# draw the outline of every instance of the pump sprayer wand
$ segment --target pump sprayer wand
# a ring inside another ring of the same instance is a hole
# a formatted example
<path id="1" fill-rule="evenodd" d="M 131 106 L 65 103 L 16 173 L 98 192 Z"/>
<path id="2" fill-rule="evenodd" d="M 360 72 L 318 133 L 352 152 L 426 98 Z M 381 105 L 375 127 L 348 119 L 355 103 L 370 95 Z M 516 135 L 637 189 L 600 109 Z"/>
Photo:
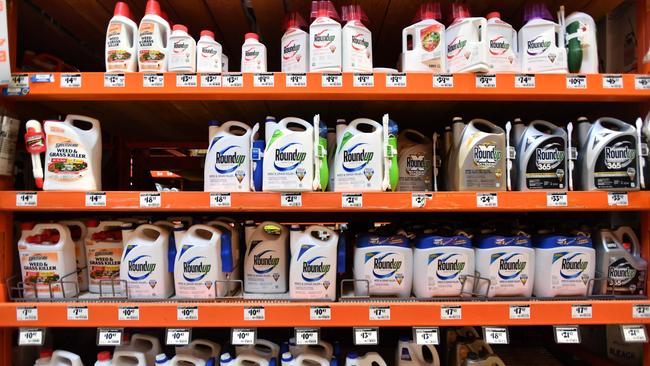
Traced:
<path id="1" fill-rule="evenodd" d="M 507 190 L 510 191 L 512 190 L 511 173 L 514 150 L 511 153 L 510 138 L 510 134 L 512 126 L 511 122 L 509 121 L 505 124 L 506 130 L 506 159 L 507 163 L 506 167 L 507 183 Z"/>
<path id="2" fill-rule="evenodd" d="M 571 121 L 567 125 L 567 139 L 568 145 L 567 152 L 569 155 L 568 160 L 568 187 L 569 191 L 573 191 L 574 189 L 573 179 L 573 175 L 575 164 L 574 160 L 577 159 L 573 152 L 572 139 L 573 125 Z"/>
<path id="3" fill-rule="evenodd" d="M 42 130 L 41 122 L 34 120 L 30 120 L 26 122 L 26 132 L 24 136 L 27 151 L 30 153 L 32 162 L 33 174 L 37 188 L 43 188 L 43 170 L 41 162 L 40 153 L 46 152 L 45 140 L 45 136 Z"/>
<path id="4" fill-rule="evenodd" d="M 637 143 L 637 151 L 639 162 L 639 175 L 640 185 L 641 189 L 645 189 L 646 184 L 645 183 L 645 176 L 644 172 L 645 172 L 646 161 L 645 161 L 647 154 L 647 145 L 643 147 L 642 132 L 643 122 L 641 118 L 637 118 L 635 125 L 636 125 Z"/>

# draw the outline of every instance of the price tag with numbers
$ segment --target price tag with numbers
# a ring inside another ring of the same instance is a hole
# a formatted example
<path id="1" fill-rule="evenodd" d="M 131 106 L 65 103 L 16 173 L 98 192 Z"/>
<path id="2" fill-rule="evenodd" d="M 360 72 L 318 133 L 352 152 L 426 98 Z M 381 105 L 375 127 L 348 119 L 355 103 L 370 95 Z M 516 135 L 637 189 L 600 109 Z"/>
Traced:
<path id="1" fill-rule="evenodd" d="M 509 314 L 510 319 L 530 319 L 531 315 L 530 310 L 530 305 L 510 305 Z"/>
<path id="2" fill-rule="evenodd" d="M 633 305 L 632 310 L 633 318 L 650 318 L 650 305 L 642 304 L 636 304 L 638 305 Z"/>
<path id="3" fill-rule="evenodd" d="M 96 342 L 97 346 L 120 346 L 122 343 L 123 333 L 123 329 L 119 328 L 97 328 L 97 337 Z"/>
<path id="4" fill-rule="evenodd" d="M 535 88 L 536 86 L 536 78 L 534 74 L 517 74 L 519 75 L 515 75 L 515 88 Z"/>
<path id="5" fill-rule="evenodd" d="M 345 208 L 359 208 L 363 207 L 363 197 L 362 193 L 350 193 L 346 194 L 342 194 L 342 207 Z"/>
<path id="6" fill-rule="evenodd" d="M 372 73 L 355 73 L 353 76 L 353 86 L 356 87 L 374 87 L 374 74 Z"/>
<path id="7" fill-rule="evenodd" d="M 462 310 L 460 305 L 455 305 L 451 306 L 442 306 L 441 309 L 441 315 L 440 315 L 442 320 L 458 320 L 462 319 Z"/>
<path id="8" fill-rule="evenodd" d="M 426 202 L 432 199 L 434 194 L 430 193 L 412 193 L 412 208 L 423 208 L 426 206 Z"/>
<path id="9" fill-rule="evenodd" d="M 568 196 L 566 192 L 560 192 L 558 193 L 547 193 L 547 207 L 567 207 L 568 205 Z"/>
<path id="10" fill-rule="evenodd" d="M 159 88 L 164 87 L 164 74 L 160 73 L 144 73 L 143 76 L 143 87 L 148 88 Z"/>
<path id="11" fill-rule="evenodd" d="M 220 73 L 202 73 L 200 76 L 201 87 L 221 87 L 222 81 L 222 77 Z"/>
<path id="12" fill-rule="evenodd" d="M 310 320 L 331 320 L 331 308 L 328 306 L 311 306 L 310 309 Z"/>
<path id="13" fill-rule="evenodd" d="M 169 346 L 181 346 L 189 344 L 191 340 L 191 328 L 168 328 L 166 331 L 165 343 Z"/>
<path id="14" fill-rule="evenodd" d="M 319 329 L 315 328 L 295 328 L 295 335 L 296 345 L 317 345 L 319 342 Z"/>
<path id="15" fill-rule="evenodd" d="M 17 192 L 16 195 L 16 206 L 19 207 L 36 207 L 37 205 L 37 192 Z"/>
<path id="16" fill-rule="evenodd" d="M 139 320 L 139 307 L 137 306 L 120 306 L 118 312 L 118 320 L 122 321 L 123 320 Z"/>
<path id="17" fill-rule="evenodd" d="M 88 306 L 68 306 L 67 309 L 67 319 L 70 320 L 88 320 L 89 316 Z"/>
<path id="18" fill-rule="evenodd" d="M 377 345 L 379 342 L 379 333 L 378 328 L 354 328 L 354 345 Z"/>
<path id="19" fill-rule="evenodd" d="M 27 74 L 12 74 L 10 82 L 9 87 L 14 88 L 29 88 L 30 84 L 29 83 L 29 75 Z"/>
<path id="20" fill-rule="evenodd" d="M 485 326 L 483 329 L 484 338 L 487 344 L 509 344 L 509 335 L 507 327 Z"/>
<path id="21" fill-rule="evenodd" d="M 231 207 L 231 193 L 210 193 L 210 207 Z"/>
<path id="22" fill-rule="evenodd" d="M 321 81 L 322 87 L 342 87 L 343 83 L 343 78 L 341 73 L 324 73 L 321 77 Z"/>
<path id="23" fill-rule="evenodd" d="M 197 74 L 193 73 L 190 73 L 186 74 L 176 74 L 176 86 L 179 87 L 196 87 L 197 85 Z"/>
<path id="24" fill-rule="evenodd" d="M 60 87 L 63 88 L 80 88 L 82 85 L 82 78 L 81 74 L 77 73 L 78 74 L 61 74 L 60 79 Z"/>
<path id="25" fill-rule="evenodd" d="M 281 206 L 284 207 L 301 207 L 302 205 L 302 197 L 301 193 L 282 193 L 281 196 Z"/>
<path id="26" fill-rule="evenodd" d="M 45 329 L 39 328 L 20 328 L 18 336 L 18 346 L 42 346 L 44 342 Z"/>
<path id="27" fill-rule="evenodd" d="M 244 320 L 249 321 L 261 321 L 265 320 L 265 311 L 264 307 L 260 306 L 250 306 L 244 308 Z"/>
<path id="28" fill-rule="evenodd" d="M 157 208 L 161 207 L 161 195 L 159 192 L 151 193 L 143 192 L 141 193 L 140 194 L 140 207 L 143 208 Z"/>
<path id="29" fill-rule="evenodd" d="M 274 74 L 272 73 L 255 73 L 254 76 L 254 87 L 274 87 Z"/>
<path id="30" fill-rule="evenodd" d="M 482 208 L 494 208 L 498 207 L 498 198 L 497 193 L 477 193 L 476 198 L 477 207 Z"/>
<path id="31" fill-rule="evenodd" d="M 608 205 L 611 206 L 628 206 L 629 204 L 628 197 L 628 193 L 626 192 L 608 192 Z"/>
<path id="32" fill-rule="evenodd" d="M 199 314 L 198 307 L 196 306 L 178 306 L 177 311 L 177 319 L 180 320 L 194 321 L 199 319 Z"/>
<path id="33" fill-rule="evenodd" d="M 225 87 L 243 87 L 243 74 L 241 73 L 227 73 L 222 75 L 222 86 Z"/>
<path id="34" fill-rule="evenodd" d="M 85 206 L 88 207 L 105 207 L 107 203 L 106 194 L 105 192 L 87 192 L 85 196 Z"/>
<path id="35" fill-rule="evenodd" d="M 439 345 L 439 336 L 440 332 L 438 327 L 413 327 L 413 338 L 417 345 Z"/>
<path id="36" fill-rule="evenodd" d="M 433 75 L 433 87 L 438 88 L 453 88 L 454 86 L 454 76 L 450 74 L 442 74 L 438 75 Z"/>
<path id="37" fill-rule="evenodd" d="M 603 75 L 602 78 L 602 87 L 605 89 L 622 89 L 624 85 L 623 84 L 623 76 L 621 75 Z"/>
<path id="38" fill-rule="evenodd" d="M 554 326 L 554 335 L 556 343 L 561 344 L 579 344 L 581 341 L 580 331 L 578 326 Z"/>
<path id="39" fill-rule="evenodd" d="M 231 344 L 236 346 L 239 345 L 251 345 L 255 344 L 256 340 L 256 329 L 252 328 L 233 328 L 231 334 Z"/>
<path id="40" fill-rule="evenodd" d="M 288 73 L 285 77 L 285 83 L 286 87 L 306 87 L 307 85 L 307 75 L 304 73 Z"/>
<path id="41" fill-rule="evenodd" d="M 569 89 L 586 89 L 587 87 L 587 79 L 585 75 L 567 75 L 566 78 L 566 87 Z"/>
<path id="42" fill-rule="evenodd" d="M 476 88 L 496 88 L 497 86 L 497 82 L 496 75 L 494 74 L 478 74 L 475 76 L 476 80 Z"/>
<path id="43" fill-rule="evenodd" d="M 636 75 L 635 78 L 635 89 L 640 90 L 649 90 L 650 88 L 650 76 L 642 75 Z"/>
<path id="44" fill-rule="evenodd" d="M 646 329 L 645 325 L 639 324 L 633 325 L 620 325 L 623 337 L 626 343 L 646 343 L 648 342 Z"/>
<path id="45" fill-rule="evenodd" d="M 372 320 L 390 320 L 390 306 L 370 306 L 369 309 L 369 319 Z"/>
<path id="46" fill-rule="evenodd" d="M 394 87 L 403 88 L 407 86 L 407 78 L 406 73 L 395 73 L 391 74 L 386 74 L 386 87 Z"/>
<path id="47" fill-rule="evenodd" d="M 38 309 L 35 307 L 17 307 L 16 310 L 16 319 L 19 321 L 37 321 L 38 319 Z"/>
<path id="48" fill-rule="evenodd" d="M 109 88 L 120 88 L 125 87 L 125 74 L 123 73 L 105 73 L 104 76 L 104 87 Z"/>
<path id="49" fill-rule="evenodd" d="M 577 319 L 593 318 L 592 317 L 592 305 L 590 304 L 576 304 L 572 305 L 572 318 Z"/>

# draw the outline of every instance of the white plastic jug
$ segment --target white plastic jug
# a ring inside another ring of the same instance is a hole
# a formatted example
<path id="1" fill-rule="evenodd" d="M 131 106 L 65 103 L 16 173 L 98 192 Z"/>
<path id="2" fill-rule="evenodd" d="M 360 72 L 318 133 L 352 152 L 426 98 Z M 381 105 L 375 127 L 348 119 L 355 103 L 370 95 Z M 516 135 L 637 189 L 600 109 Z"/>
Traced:
<path id="1" fill-rule="evenodd" d="M 71 352 L 60 350 L 58 350 L 53 352 L 50 365 L 53 366 L 83 366 L 83 363 L 81 359 L 78 355 Z"/>
<path id="2" fill-rule="evenodd" d="M 119 276 L 121 259 L 124 247 L 122 237 L 121 227 L 125 223 L 122 221 L 102 221 L 98 223 L 95 219 L 87 222 L 88 228 L 85 243 L 86 256 L 89 278 L 89 291 L 92 293 L 99 293 L 112 296 L 119 294 L 120 290 Z"/>
<path id="3" fill-rule="evenodd" d="M 107 72 L 118 72 L 120 73 L 137 71 L 137 56 L 136 52 L 137 36 L 137 25 L 132 19 L 130 9 L 126 3 L 120 1 L 115 4 L 114 15 L 109 22 L 106 34 L 105 61 Z"/>
<path id="4" fill-rule="evenodd" d="M 560 25 L 564 27 L 565 34 L 568 68 L 570 73 L 594 74 L 599 72 L 599 67 L 597 43 L 596 30 L 596 25 L 593 18 L 588 14 L 580 12 L 574 12 L 567 17 L 563 24 Z"/>
<path id="5" fill-rule="evenodd" d="M 531 297 L 535 278 L 535 251 L 532 247 L 530 238 L 522 233 L 512 236 L 504 236 L 492 235 L 483 237 L 478 240 L 475 251 L 476 269 L 482 278 L 487 278 L 491 281 L 478 280 L 478 293 L 489 297 L 514 296 Z"/>
<path id="6" fill-rule="evenodd" d="M 153 366 L 157 355 L 161 353 L 161 347 L 159 339 L 153 336 L 142 334 L 136 334 L 132 335 L 128 344 L 116 347 L 113 360 L 115 366 L 123 366 L 119 363 L 115 364 L 118 355 L 123 355 L 133 361 L 134 359 L 141 363 L 143 359 L 146 365 Z"/>
<path id="7" fill-rule="evenodd" d="M 174 24 L 172 33 L 171 33 L 168 44 L 169 50 L 167 51 L 169 58 L 168 70 L 171 72 L 186 73 L 192 73 L 196 72 L 196 41 L 188 33 L 188 28 L 180 24 Z"/>
<path id="8" fill-rule="evenodd" d="M 413 251 L 407 238 L 401 235 L 383 236 L 371 233 L 358 235 L 354 252 L 354 274 L 356 294 L 360 296 L 375 295 L 409 297 L 411 293 L 413 276 Z"/>
<path id="9" fill-rule="evenodd" d="M 232 258 L 232 265 L 233 267 L 231 272 L 225 272 L 226 279 L 234 281 L 228 285 L 229 293 L 232 293 L 238 290 L 240 286 L 236 281 L 242 279 L 242 257 L 241 248 L 244 244 L 244 234 L 242 226 L 240 223 L 233 219 L 225 217 L 220 217 L 215 220 L 207 222 L 205 224 L 216 228 L 223 233 L 229 233 L 230 237 Z"/>
<path id="10" fill-rule="evenodd" d="M 360 118 L 352 121 L 344 128 L 342 137 L 336 137 L 339 142 L 336 151 L 334 168 L 335 180 L 335 189 L 339 192 L 381 191 L 384 174 L 383 141 L 383 125 L 368 118 Z"/>
<path id="11" fill-rule="evenodd" d="M 346 356 L 345 366 L 387 366 L 386 362 L 383 359 L 378 353 L 374 352 L 367 352 L 364 356 L 360 356 L 355 352 L 351 352 Z"/>
<path id="12" fill-rule="evenodd" d="M 86 191 L 101 190 L 101 174 L 102 144 L 100 122 L 96 119 L 79 115 L 67 115 L 65 121 L 55 121 L 49 120 L 44 122 L 44 131 L 46 135 L 46 150 L 45 161 L 44 190 L 71 190 Z M 90 124 L 89 128 L 82 128 Z"/>
<path id="13" fill-rule="evenodd" d="M 128 298 L 151 298 L 158 299 L 167 298 L 173 294 L 174 288 L 173 276 L 169 269 L 169 261 L 168 254 L 170 233 L 167 229 L 154 225 L 145 224 L 139 226 L 130 234 L 125 237 L 125 246 L 120 266 L 120 278 L 126 282 Z"/>
<path id="14" fill-rule="evenodd" d="M 285 73 L 305 73 L 309 71 L 309 34 L 302 29 L 307 25 L 299 12 L 290 12 L 285 18 L 285 32 L 281 41 L 281 71 Z"/>
<path id="15" fill-rule="evenodd" d="M 221 355 L 220 362 L 220 366 L 272 366 L 270 361 L 260 356 L 253 354 L 242 354 L 237 356 L 233 358 L 229 353 L 225 353 Z M 275 363 L 272 364 L 275 365 Z"/>
<path id="16" fill-rule="evenodd" d="M 177 354 L 171 359 L 170 364 L 172 366 L 206 366 L 206 360 L 202 359 L 203 358 L 195 357 L 190 355 L 182 354 Z"/>
<path id="17" fill-rule="evenodd" d="M 310 67 L 310 72 L 340 72 L 342 67 L 342 62 L 341 49 L 342 43 L 341 38 L 342 32 L 338 14 L 331 1 L 312 1 L 311 15 L 312 23 L 309 29 L 309 39 L 310 47 L 309 51 Z"/>
<path id="18" fill-rule="evenodd" d="M 267 54 L 265 45 L 259 42 L 259 36 L 255 33 L 245 33 L 245 41 L 242 47 L 241 68 L 241 72 L 267 72 Z"/>
<path id="19" fill-rule="evenodd" d="M 219 357 L 221 348 L 219 344 L 205 339 L 195 339 L 189 344 L 185 346 L 175 347 L 176 355 L 188 355 L 202 359 L 206 361 L 210 358 L 215 357 Z"/>
<path id="20" fill-rule="evenodd" d="M 446 44 L 445 25 L 436 20 L 441 18 L 441 11 L 439 3 L 426 3 L 422 4 L 415 17 L 416 23 L 404 28 L 402 32 L 402 53 L 400 57 L 401 68 L 403 72 L 424 72 L 443 73 L 447 71 L 446 62 Z"/>
<path id="21" fill-rule="evenodd" d="M 309 354 L 298 354 L 295 358 L 291 352 L 286 352 L 282 354 L 281 361 L 281 366 L 330 366 L 330 360 L 317 355 Z"/>
<path id="22" fill-rule="evenodd" d="M 445 37 L 446 41 L 447 55 L 447 69 L 449 73 L 468 72 L 485 72 L 489 71 L 488 52 L 487 19 L 480 17 L 470 17 L 469 11 L 465 4 L 453 3 L 452 8 L 454 22 L 447 28 Z"/>
<path id="23" fill-rule="evenodd" d="M 168 55 L 168 39 L 171 33 L 170 26 L 167 20 L 161 16 L 161 12 L 160 5 L 157 0 L 148 0 L 146 5 L 145 14 L 141 21 L 138 31 L 138 66 L 140 72 L 162 72 L 167 71 Z"/>
<path id="24" fill-rule="evenodd" d="M 85 240 L 87 236 L 87 230 L 86 226 L 82 221 L 76 220 L 67 220 L 65 221 L 60 221 L 59 223 L 67 226 L 70 230 L 72 238 L 75 244 L 75 251 L 77 274 L 80 291 L 88 291 L 88 271 L 86 257 Z"/>
<path id="25" fill-rule="evenodd" d="M 315 345 L 297 345 L 294 338 L 289 339 L 289 352 L 294 355 L 301 355 L 305 354 L 314 355 L 329 360 L 334 356 L 334 348 L 332 344 L 328 342 L 321 340 Z"/>
<path id="26" fill-rule="evenodd" d="M 398 145 L 399 182 L 397 188 L 398 191 L 431 191 L 432 187 L 433 147 L 432 140 L 418 131 L 408 129 L 403 131 L 399 134 L 397 139 Z"/>
<path id="27" fill-rule="evenodd" d="M 244 123 L 237 121 L 230 121 L 221 125 L 216 121 L 209 121 L 209 142 L 204 171 L 204 191 L 211 192 L 246 192 L 251 190 L 251 136 L 254 130 Z M 255 130 L 259 127 L 256 125 Z"/>
<path id="28" fill-rule="evenodd" d="M 489 72 L 494 73 L 513 72 L 517 72 L 521 69 L 518 60 L 517 33 L 511 25 L 503 21 L 499 12 L 492 12 L 487 15 L 487 32 L 489 52 L 488 54 L 489 60 Z"/>
<path id="29" fill-rule="evenodd" d="M 294 299 L 325 299 L 334 300 L 336 296 L 337 254 L 338 235 L 335 231 L 320 225 L 312 225 L 301 231 L 299 225 L 291 227 L 290 240 L 291 258 L 289 280 L 289 287 L 290 297 Z"/>
<path id="30" fill-rule="evenodd" d="M 372 35 L 370 31 L 363 22 L 368 22 L 368 18 L 359 4 L 355 5 L 347 5 L 342 7 L 342 18 L 346 23 L 342 30 L 342 72 L 357 72 L 368 73 L 373 71 L 372 44 Z"/>
<path id="31" fill-rule="evenodd" d="M 154 366 L 155 358 L 150 364 L 147 359 L 144 353 L 136 351 L 122 350 L 116 350 L 113 355 L 113 358 L 111 364 L 113 366 Z"/>
<path id="32" fill-rule="evenodd" d="M 265 339 L 256 339 L 255 344 L 251 345 L 241 346 L 236 346 L 235 351 L 238 359 L 241 357 L 250 357 L 251 361 L 255 361 L 261 359 L 269 361 L 269 360 L 273 359 L 277 360 L 280 354 L 280 346 L 275 343 Z"/>
<path id="33" fill-rule="evenodd" d="M 267 221 L 260 224 L 256 227 L 252 226 L 246 226 L 246 250 L 244 262 L 244 288 L 247 293 L 287 293 L 288 261 L 288 247 L 289 233 L 286 227 L 275 222 Z"/>
<path id="34" fill-rule="evenodd" d="M 397 348 L 395 366 L 440 366 L 440 359 L 436 348 L 432 345 L 418 345 L 413 341 L 406 338 L 400 338 Z M 426 362 L 423 350 L 427 348 L 432 357 L 431 361 Z"/>
<path id="35" fill-rule="evenodd" d="M 567 73 L 568 69 L 566 50 L 563 44 L 558 44 L 558 40 L 562 40 L 564 36 L 563 31 L 559 24 L 555 23 L 551 15 L 544 4 L 529 4 L 525 11 L 525 24 L 519 31 L 519 49 L 521 57 L 521 71 L 525 73 Z"/>
<path id="36" fill-rule="evenodd" d="M 293 192 L 304 191 L 311 191 L 314 177 L 314 130 L 312 125 L 301 119 L 293 117 L 287 117 L 276 123 L 272 122 L 267 122 L 266 132 L 267 142 L 264 154 L 263 171 L 263 191 Z M 272 131 L 269 138 L 269 123 Z"/>
<path id="37" fill-rule="evenodd" d="M 202 73 L 222 73 L 222 46 L 214 38 L 214 32 L 207 30 L 203 30 L 200 35 L 200 39 L 197 43 L 196 49 L 197 55 L 196 54 L 197 72 Z"/>

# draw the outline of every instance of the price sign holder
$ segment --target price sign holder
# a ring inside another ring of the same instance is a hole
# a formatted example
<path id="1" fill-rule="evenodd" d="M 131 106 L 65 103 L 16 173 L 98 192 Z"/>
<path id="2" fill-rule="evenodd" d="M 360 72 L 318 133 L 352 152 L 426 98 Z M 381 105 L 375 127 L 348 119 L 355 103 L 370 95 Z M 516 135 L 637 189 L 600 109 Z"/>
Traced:
<path id="1" fill-rule="evenodd" d="M 331 308 L 328 306 L 311 306 L 310 309 L 310 320 L 331 320 Z"/>
<path id="2" fill-rule="evenodd" d="M 166 331 L 165 344 L 169 346 L 181 346 L 189 344 L 191 340 L 192 328 L 167 328 Z"/>
<path id="3" fill-rule="evenodd" d="M 122 344 L 123 332 L 123 328 L 97 328 L 96 345 L 99 346 L 119 346 Z"/>
<path id="4" fill-rule="evenodd" d="M 417 345 L 439 345 L 440 341 L 440 332 L 439 327 L 413 327 L 413 338 L 416 342 Z"/>
<path id="5" fill-rule="evenodd" d="M 634 324 L 632 325 L 622 325 L 620 326 L 623 338 L 626 343 L 647 343 L 648 341 L 646 326 L 642 324 Z"/>
<path id="6" fill-rule="evenodd" d="M 369 309 L 369 319 L 372 320 L 390 320 L 391 316 L 390 311 L 390 306 L 370 306 Z"/>
<path id="7" fill-rule="evenodd" d="M 353 335 L 354 345 L 375 345 L 379 344 L 379 332 L 377 327 L 363 328 L 355 327 L 353 330 Z"/>
<path id="8" fill-rule="evenodd" d="M 256 328 L 233 328 L 231 334 L 231 344 L 236 346 L 239 345 L 251 345 L 256 343 L 257 337 L 257 332 Z"/>
<path id="9" fill-rule="evenodd" d="M 178 306 L 177 309 L 177 319 L 180 320 L 198 320 L 199 318 L 198 310 L 198 306 Z"/>
<path id="10" fill-rule="evenodd" d="M 45 334 L 45 328 L 20 328 L 18 334 L 18 346 L 41 346 L 44 344 Z"/>
<path id="11" fill-rule="evenodd" d="M 265 310 L 263 306 L 246 306 L 248 307 L 244 307 L 244 320 L 249 321 L 264 321 L 265 319 Z"/>
<path id="12" fill-rule="evenodd" d="M 637 304 L 632 306 L 632 314 L 633 318 L 650 318 L 650 305 L 642 304 Z"/>
<path id="13" fill-rule="evenodd" d="M 487 344 L 509 344 L 509 332 L 507 327 L 495 326 L 483 326 L 483 338 Z"/>
<path id="14" fill-rule="evenodd" d="M 320 328 L 295 328 L 295 334 L 296 345 L 318 345 L 320 338 Z"/>
<path id="15" fill-rule="evenodd" d="M 560 325 L 556 326 L 553 326 L 555 340 L 557 344 L 577 344 L 581 343 L 581 337 L 580 333 L 579 326 L 575 325 Z"/>

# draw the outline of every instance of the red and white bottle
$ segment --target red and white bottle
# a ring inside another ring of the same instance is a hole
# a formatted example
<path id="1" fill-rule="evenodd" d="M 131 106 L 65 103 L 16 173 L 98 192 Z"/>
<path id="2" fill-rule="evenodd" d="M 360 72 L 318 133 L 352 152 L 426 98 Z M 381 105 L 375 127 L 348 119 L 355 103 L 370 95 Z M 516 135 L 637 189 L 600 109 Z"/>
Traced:
<path id="1" fill-rule="evenodd" d="M 347 5 L 342 8 L 342 18 L 346 23 L 342 30 L 342 68 L 344 72 L 372 72 L 373 65 L 372 54 L 372 35 L 369 29 L 365 26 L 364 22 L 368 24 L 368 19 L 360 5 Z"/>
<path id="2" fill-rule="evenodd" d="M 341 26 L 339 22 L 339 16 L 331 1 L 325 0 L 312 1 L 312 7 L 311 16 L 312 22 L 309 33 L 310 41 L 309 58 L 310 56 L 310 71 L 321 72 L 340 72 L 342 67 L 341 46 Z"/>
<path id="3" fill-rule="evenodd" d="M 242 47 L 241 68 L 241 72 L 251 72 L 249 73 L 263 72 L 267 72 L 267 57 L 266 48 L 263 44 L 259 42 L 259 36 L 255 33 L 245 33 L 245 41 Z"/>
<path id="4" fill-rule="evenodd" d="M 509 72 L 513 73 L 519 71 L 518 55 L 517 48 L 517 33 L 511 25 L 501 20 L 499 12 L 492 12 L 487 15 L 488 52 L 489 72 L 493 73 L 502 72 Z"/>
<path id="5" fill-rule="evenodd" d="M 105 59 L 106 69 L 107 72 L 133 72 L 137 71 L 137 63 L 136 46 L 138 30 L 137 24 L 132 19 L 130 10 L 127 4 L 123 2 L 117 2 L 115 6 L 114 15 L 109 22 L 106 35 Z"/>
<path id="6" fill-rule="evenodd" d="M 172 72 L 192 73 L 196 72 L 196 43 L 192 36 L 188 35 L 188 29 L 185 25 L 177 24 L 173 26 L 173 31 L 169 39 L 169 61 L 168 70 Z"/>
<path id="7" fill-rule="evenodd" d="M 213 32 L 208 30 L 201 31 L 201 36 L 197 44 L 197 53 L 196 58 L 197 68 L 197 72 L 202 73 L 218 73 L 222 72 L 222 46 L 215 40 Z"/>
<path id="8" fill-rule="evenodd" d="M 291 12 L 285 18 L 285 32 L 281 41 L 281 71 L 287 73 L 305 73 L 309 71 L 309 52 L 308 48 L 309 40 L 309 34 L 302 29 L 306 27 L 306 22 L 300 14 L 296 12 Z"/>

